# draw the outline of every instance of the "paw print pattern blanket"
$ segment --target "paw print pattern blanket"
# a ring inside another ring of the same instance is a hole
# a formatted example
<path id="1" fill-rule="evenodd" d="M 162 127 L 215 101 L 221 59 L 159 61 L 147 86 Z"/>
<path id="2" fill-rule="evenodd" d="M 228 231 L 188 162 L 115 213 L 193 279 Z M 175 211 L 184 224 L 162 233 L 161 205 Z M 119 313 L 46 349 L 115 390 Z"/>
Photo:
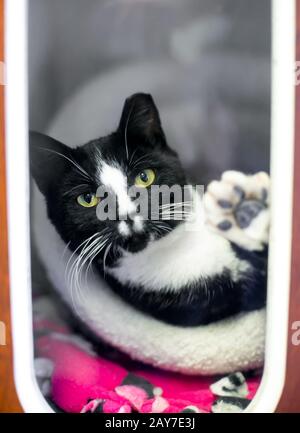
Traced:
<path id="1" fill-rule="evenodd" d="M 225 377 L 207 377 L 182 375 L 165 371 L 132 361 L 122 354 L 109 350 L 99 353 L 95 353 L 93 346 L 80 336 L 73 334 L 70 328 L 62 322 L 41 311 L 39 301 L 39 308 L 35 308 L 34 320 L 35 342 L 35 372 L 41 391 L 55 410 L 76 413 L 95 412 L 110 413 L 128 413 L 132 412 L 151 413 L 168 413 L 197 412 L 202 413 L 217 412 L 240 412 L 247 408 L 258 388 L 260 381 L 260 372 L 253 372 L 245 377 L 242 373 L 238 372 Z"/>

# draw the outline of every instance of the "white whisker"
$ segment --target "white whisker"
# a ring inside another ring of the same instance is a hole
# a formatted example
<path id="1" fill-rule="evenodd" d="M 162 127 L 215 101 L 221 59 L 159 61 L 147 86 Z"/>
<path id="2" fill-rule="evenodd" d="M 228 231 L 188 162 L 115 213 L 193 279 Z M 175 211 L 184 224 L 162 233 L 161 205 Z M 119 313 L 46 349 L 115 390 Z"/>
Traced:
<path id="1" fill-rule="evenodd" d="M 128 144 L 127 139 L 127 132 L 130 119 L 134 106 L 134 104 L 133 104 L 128 115 L 127 122 L 126 120 L 125 133 L 125 146 L 127 158 L 128 161 L 129 158 Z"/>
<path id="2" fill-rule="evenodd" d="M 67 160 L 77 168 L 77 170 L 79 170 L 82 175 L 90 180 L 92 180 L 91 176 L 75 161 L 63 154 L 52 149 L 44 148 L 41 149 L 46 150 L 52 153 L 54 153 L 66 159 Z"/>
<path id="3" fill-rule="evenodd" d="M 133 159 L 135 155 L 138 150 L 138 146 L 133 152 L 132 154 L 128 165 L 130 166 L 132 164 L 133 160 Z"/>
<path id="4" fill-rule="evenodd" d="M 145 154 L 147 155 L 143 155 L 135 161 L 134 162 L 132 169 L 136 168 L 136 167 L 149 157 L 152 154 Z"/>
<path id="5" fill-rule="evenodd" d="M 108 235 L 104 238 L 106 239 L 102 239 L 102 242 L 98 243 L 92 250 L 84 261 L 84 262 L 81 266 L 82 269 L 85 265 L 88 260 L 88 265 L 86 266 L 85 273 L 85 280 L 87 284 L 87 278 L 88 274 L 92 267 L 93 262 L 95 258 L 103 249 L 109 240 L 110 239 L 110 235 Z"/>
<path id="6" fill-rule="evenodd" d="M 80 184 L 76 186 L 67 191 L 62 195 L 65 196 L 69 194 L 75 190 L 79 188 L 85 187 L 89 187 L 89 185 L 87 184 Z"/>
<path id="7" fill-rule="evenodd" d="M 113 243 L 111 241 L 110 243 L 106 248 L 103 259 L 103 268 L 105 274 L 106 272 L 106 260 L 108 255 Z"/>
<path id="8" fill-rule="evenodd" d="M 75 250 L 72 254 L 68 261 L 66 268 L 66 277 L 68 285 L 71 289 L 71 296 L 74 307 L 75 305 L 76 307 L 75 296 L 81 301 L 81 292 L 80 288 L 81 282 L 81 277 L 83 266 L 83 261 L 85 264 L 87 255 L 89 255 L 91 251 L 95 249 L 99 243 L 99 240 L 104 237 L 103 232 L 104 233 L 108 230 L 106 229 L 101 232 L 98 232 L 91 236 L 80 244 Z M 73 262 L 70 267 L 71 260 L 81 247 L 82 249 L 77 258 Z"/>

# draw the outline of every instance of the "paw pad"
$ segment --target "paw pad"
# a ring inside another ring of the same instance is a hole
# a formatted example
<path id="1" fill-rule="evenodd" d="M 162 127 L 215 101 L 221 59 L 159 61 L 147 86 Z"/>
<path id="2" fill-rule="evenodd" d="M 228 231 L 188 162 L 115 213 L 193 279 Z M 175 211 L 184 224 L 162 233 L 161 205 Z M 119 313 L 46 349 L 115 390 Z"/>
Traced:
<path id="1" fill-rule="evenodd" d="M 220 181 L 214 181 L 210 184 L 204 197 L 204 204 L 206 209 L 207 223 L 221 233 L 230 241 L 250 249 L 262 249 L 262 244 L 267 242 L 269 226 L 269 189 L 270 183 L 269 176 L 263 172 L 248 176 L 242 173 L 233 171 L 229 171 L 224 173 Z"/>
<path id="2" fill-rule="evenodd" d="M 232 228 L 232 224 L 229 220 L 225 220 L 223 221 L 218 224 L 218 228 L 223 231 L 227 231 L 231 229 Z"/>
<path id="3" fill-rule="evenodd" d="M 243 229 L 249 227 L 253 219 L 257 217 L 262 210 L 266 208 L 265 204 L 263 202 L 259 201 L 249 200 L 245 200 L 240 203 L 237 207 L 234 213 L 236 221 L 239 227 Z"/>

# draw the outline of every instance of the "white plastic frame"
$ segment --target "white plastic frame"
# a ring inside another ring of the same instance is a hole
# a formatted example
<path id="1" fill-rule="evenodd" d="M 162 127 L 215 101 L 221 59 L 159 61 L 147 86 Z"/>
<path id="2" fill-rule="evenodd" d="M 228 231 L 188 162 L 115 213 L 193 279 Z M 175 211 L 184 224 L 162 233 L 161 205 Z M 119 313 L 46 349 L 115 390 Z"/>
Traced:
<path id="1" fill-rule="evenodd" d="M 262 383 L 256 396 L 248 408 L 247 412 L 274 412 L 282 392 L 285 376 L 288 330 L 292 213 L 293 166 L 294 146 L 294 119 L 295 103 L 294 70 L 296 32 L 295 1 L 272 0 L 272 119 L 271 162 L 272 190 L 272 228 L 270 248 L 267 320 L 267 335 L 265 368 Z M 28 57 L 27 40 L 27 0 L 5 0 L 6 78 L 6 154 L 9 242 L 10 283 L 15 383 L 19 399 L 25 412 L 53 412 L 40 392 L 34 375 L 33 364 L 33 349 L 30 250 L 29 179 L 28 146 L 28 84 L 27 61 Z"/>

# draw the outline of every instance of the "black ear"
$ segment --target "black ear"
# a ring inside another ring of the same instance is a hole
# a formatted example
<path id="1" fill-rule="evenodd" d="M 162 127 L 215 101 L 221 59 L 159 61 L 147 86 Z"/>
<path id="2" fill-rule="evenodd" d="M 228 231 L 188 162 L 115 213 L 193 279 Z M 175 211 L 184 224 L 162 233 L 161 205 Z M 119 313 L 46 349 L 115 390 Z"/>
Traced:
<path id="1" fill-rule="evenodd" d="M 31 173 L 39 188 L 42 193 L 46 194 L 48 190 L 60 180 L 62 175 L 65 170 L 71 156 L 70 154 L 71 150 L 70 148 L 56 140 L 43 134 L 31 131 L 29 134 L 30 150 L 30 163 Z"/>
<path id="2" fill-rule="evenodd" d="M 142 93 L 137 93 L 126 99 L 123 110 L 119 127 L 119 131 L 127 137 L 127 139 L 134 138 L 145 141 L 149 144 L 154 145 L 166 145 L 166 141 L 164 133 L 162 129 L 161 123 L 158 110 L 156 107 L 151 95 Z"/>

